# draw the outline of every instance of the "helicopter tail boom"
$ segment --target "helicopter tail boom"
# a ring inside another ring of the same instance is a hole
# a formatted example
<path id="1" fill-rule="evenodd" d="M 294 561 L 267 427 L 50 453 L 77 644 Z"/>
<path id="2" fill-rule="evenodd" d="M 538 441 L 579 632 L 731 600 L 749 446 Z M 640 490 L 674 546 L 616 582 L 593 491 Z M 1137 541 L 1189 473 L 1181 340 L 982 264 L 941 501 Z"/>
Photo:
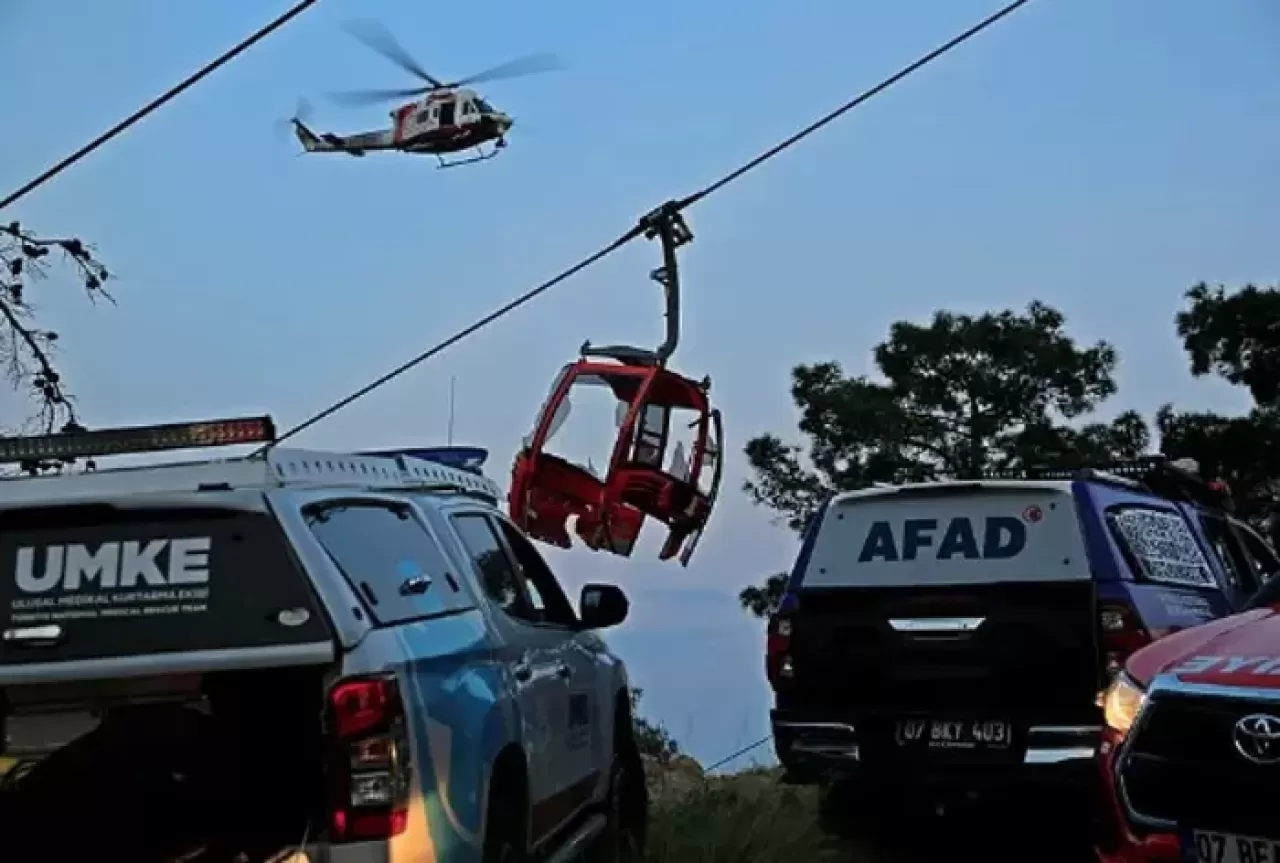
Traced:
<path id="1" fill-rule="evenodd" d="M 371 150 L 395 149 L 396 145 L 393 133 L 389 130 L 363 133 L 344 136 L 328 133 L 315 133 L 299 120 L 295 118 L 292 122 L 296 136 L 306 152 L 337 152 L 359 157 Z"/>

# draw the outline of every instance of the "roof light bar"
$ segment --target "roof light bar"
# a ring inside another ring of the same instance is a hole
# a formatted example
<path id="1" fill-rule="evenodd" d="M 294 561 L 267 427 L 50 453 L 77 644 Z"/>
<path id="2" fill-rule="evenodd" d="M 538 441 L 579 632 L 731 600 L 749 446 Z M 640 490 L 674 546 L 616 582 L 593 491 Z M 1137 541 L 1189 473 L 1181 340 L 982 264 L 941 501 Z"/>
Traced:
<path id="1" fill-rule="evenodd" d="M 1072 467 L 1058 467 L 1038 466 L 988 469 L 981 472 L 981 479 L 1074 479 L 1089 471 L 1105 473 L 1125 478 L 1141 479 L 1153 470 L 1169 466 L 1180 467 L 1161 455 L 1145 455 L 1124 459 L 1101 462 L 1088 462 Z"/>
<path id="2" fill-rule="evenodd" d="M 269 416 L 260 416 L 158 425 L 114 428 L 23 437 L 0 438 L 0 463 L 31 462 L 45 460 L 66 460 L 99 456 L 211 447 L 274 441 L 276 437 L 275 425 Z"/>

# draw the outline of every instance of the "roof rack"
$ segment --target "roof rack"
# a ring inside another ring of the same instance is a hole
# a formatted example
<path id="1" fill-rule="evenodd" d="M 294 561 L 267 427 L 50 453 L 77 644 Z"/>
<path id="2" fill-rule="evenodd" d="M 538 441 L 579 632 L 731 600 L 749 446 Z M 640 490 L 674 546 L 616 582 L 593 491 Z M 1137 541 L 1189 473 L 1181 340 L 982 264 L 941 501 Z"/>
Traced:
<path id="1" fill-rule="evenodd" d="M 1164 498 L 1187 501 L 1210 508 L 1234 512 L 1233 502 L 1227 489 L 1222 483 L 1208 481 L 1199 475 L 1198 466 L 1193 460 L 1173 459 L 1163 455 L 1147 455 L 1132 458 L 1092 463 L 1071 467 L 1036 466 L 985 470 L 977 477 L 983 479 L 1000 479 L 1089 480 L 1140 488 Z"/>
<path id="2" fill-rule="evenodd" d="M 477 448 L 421 448 L 352 453 L 270 447 L 262 453 L 245 457 L 99 469 L 90 461 L 83 470 L 41 473 L 40 469 L 70 464 L 75 458 L 240 444 L 274 439 L 274 425 L 268 416 L 207 422 L 70 432 L 22 438 L 0 438 L 0 462 L 21 462 L 31 475 L 0 478 L 0 506 L 83 500 L 137 493 L 176 493 L 253 488 L 306 487 L 334 487 L 381 491 L 441 491 L 475 496 L 496 504 L 503 496 L 499 486 L 479 471 L 488 451 Z"/>

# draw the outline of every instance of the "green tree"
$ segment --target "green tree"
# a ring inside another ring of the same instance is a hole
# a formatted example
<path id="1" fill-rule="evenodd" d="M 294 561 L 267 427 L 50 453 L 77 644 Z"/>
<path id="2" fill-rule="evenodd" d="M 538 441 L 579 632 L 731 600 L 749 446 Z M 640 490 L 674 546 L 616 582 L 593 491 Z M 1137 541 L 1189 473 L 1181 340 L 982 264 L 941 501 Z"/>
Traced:
<path id="1" fill-rule="evenodd" d="M 641 688 L 631 687 L 630 692 L 631 712 L 633 720 L 633 734 L 640 754 L 664 763 L 680 753 L 680 748 L 662 721 L 653 722 L 640 716 L 639 705 L 643 692 Z"/>
<path id="2" fill-rule="evenodd" d="M 1227 482 L 1238 514 L 1262 527 L 1280 511 L 1280 289 L 1248 285 L 1233 292 L 1201 283 L 1186 291 L 1187 306 L 1174 319 L 1194 376 L 1215 375 L 1232 384 L 1247 389 L 1256 404 L 1252 411 L 1236 417 L 1193 411 L 1179 412 L 1171 405 L 1162 406 L 1155 419 L 1161 436 L 1161 451 L 1173 457 L 1196 458 L 1203 475 Z"/>
<path id="3" fill-rule="evenodd" d="M 836 361 L 797 366 L 792 372 L 792 397 L 800 413 L 799 430 L 808 443 L 802 447 L 768 433 L 749 440 L 744 449 L 754 475 L 743 487 L 756 503 L 775 511 L 793 529 L 800 532 L 823 499 L 831 493 L 875 484 L 975 475 L 984 470 L 1039 466 L 1064 466 L 1143 453 L 1151 442 L 1147 425 L 1137 413 L 1126 412 L 1110 423 L 1093 423 L 1074 428 L 1066 424 L 1087 414 L 1115 392 L 1116 350 L 1104 342 L 1082 347 L 1066 333 L 1063 313 L 1036 301 L 1022 313 L 1008 310 L 973 316 L 938 310 L 926 326 L 901 320 L 891 326 L 888 338 L 874 348 L 873 358 L 881 380 L 847 375 Z M 777 574 L 738 596 L 745 611 L 766 616 L 786 586 L 786 574 Z"/>
<path id="4" fill-rule="evenodd" d="M 741 608 L 756 617 L 766 618 L 779 603 L 786 589 L 788 581 L 788 572 L 779 572 L 767 577 L 763 583 L 758 586 L 752 585 L 745 588 L 739 593 L 739 600 Z"/>
<path id="5" fill-rule="evenodd" d="M 1233 384 L 1247 387 L 1258 406 L 1274 406 L 1280 399 L 1280 289 L 1249 285 L 1229 294 L 1223 286 L 1211 288 L 1204 282 L 1186 291 L 1187 307 L 1176 315 L 1176 328 L 1189 358 L 1192 374 L 1196 376 L 1215 374 Z"/>
<path id="6" fill-rule="evenodd" d="M 60 263 L 79 279 L 92 302 L 102 298 L 113 301 L 105 286 L 110 274 L 95 256 L 92 247 L 75 238 L 49 238 L 29 231 L 16 221 L 0 227 L 0 361 L 11 385 L 20 393 L 30 397 L 36 404 L 36 421 L 42 431 L 50 431 L 60 424 L 77 424 L 74 403 L 56 366 L 58 333 L 39 325 L 33 300 L 36 284 L 50 275 L 53 263 Z M 0 421 L 11 432 L 24 424 Z"/>

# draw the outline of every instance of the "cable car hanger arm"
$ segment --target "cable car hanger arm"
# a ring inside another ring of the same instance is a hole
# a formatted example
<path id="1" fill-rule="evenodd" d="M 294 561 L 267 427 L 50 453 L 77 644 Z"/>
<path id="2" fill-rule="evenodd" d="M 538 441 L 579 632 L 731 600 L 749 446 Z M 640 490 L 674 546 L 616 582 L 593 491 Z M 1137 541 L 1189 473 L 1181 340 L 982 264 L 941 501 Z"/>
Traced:
<path id="1" fill-rule="evenodd" d="M 681 213 L 682 205 L 676 201 L 669 201 L 644 216 L 639 222 L 638 231 L 647 239 L 658 238 L 662 245 L 663 265 L 651 272 L 651 278 L 663 287 L 665 300 L 665 339 L 655 350 L 619 345 L 593 347 L 589 341 L 583 343 L 580 352 L 583 357 L 605 357 L 629 364 L 664 366 L 678 346 L 680 334 L 680 276 L 676 250 L 694 238 Z"/>

